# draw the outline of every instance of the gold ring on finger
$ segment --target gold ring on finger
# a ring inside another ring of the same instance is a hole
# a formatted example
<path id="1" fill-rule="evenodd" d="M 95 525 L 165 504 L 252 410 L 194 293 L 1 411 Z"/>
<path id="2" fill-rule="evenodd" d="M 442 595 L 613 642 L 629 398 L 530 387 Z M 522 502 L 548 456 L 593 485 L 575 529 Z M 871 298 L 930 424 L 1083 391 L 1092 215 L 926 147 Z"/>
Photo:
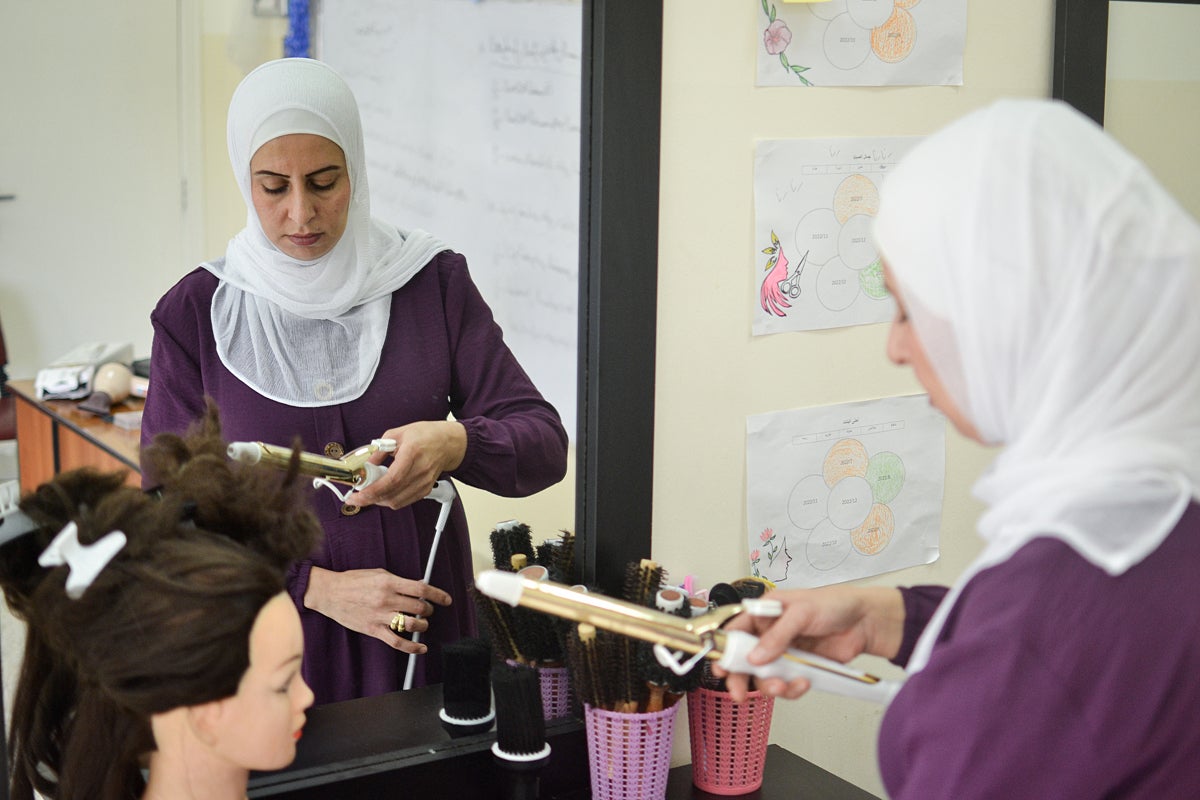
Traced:
<path id="1" fill-rule="evenodd" d="M 403 612 L 397 612 L 392 618 L 389 624 L 390 629 L 397 633 L 403 633 L 406 631 L 407 617 Z"/>

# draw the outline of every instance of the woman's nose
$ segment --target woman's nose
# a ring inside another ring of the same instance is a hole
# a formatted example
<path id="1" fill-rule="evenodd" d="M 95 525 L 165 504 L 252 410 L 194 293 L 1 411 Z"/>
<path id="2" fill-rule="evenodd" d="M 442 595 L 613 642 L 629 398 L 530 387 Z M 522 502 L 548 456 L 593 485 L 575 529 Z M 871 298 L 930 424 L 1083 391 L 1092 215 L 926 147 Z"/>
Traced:
<path id="1" fill-rule="evenodd" d="M 889 360 L 898 365 L 902 365 L 907 363 L 907 348 L 904 339 L 905 335 L 898 324 L 893 322 L 890 327 L 886 345 L 886 354 Z"/>
<path id="2" fill-rule="evenodd" d="M 293 193 L 288 209 L 289 215 L 292 221 L 298 224 L 304 224 L 311 220 L 314 215 L 315 204 L 308 192 L 301 190 Z"/>

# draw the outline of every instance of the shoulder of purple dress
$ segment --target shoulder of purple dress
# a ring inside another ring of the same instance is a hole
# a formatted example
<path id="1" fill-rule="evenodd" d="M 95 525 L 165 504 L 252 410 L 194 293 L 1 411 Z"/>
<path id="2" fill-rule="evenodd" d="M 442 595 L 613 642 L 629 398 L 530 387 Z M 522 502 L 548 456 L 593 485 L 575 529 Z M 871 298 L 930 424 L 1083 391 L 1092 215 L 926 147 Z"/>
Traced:
<path id="1" fill-rule="evenodd" d="M 219 283 L 219 279 L 205 268 L 197 267 L 182 278 L 160 298 L 154 313 L 160 317 L 164 315 L 176 316 L 190 307 L 210 308 L 213 295 Z"/>
<path id="2" fill-rule="evenodd" d="M 435 267 L 439 275 L 440 282 L 445 286 L 452 282 L 455 278 L 464 275 L 469 275 L 468 263 L 464 255 L 448 249 L 440 252 L 435 256 L 430 265 Z"/>

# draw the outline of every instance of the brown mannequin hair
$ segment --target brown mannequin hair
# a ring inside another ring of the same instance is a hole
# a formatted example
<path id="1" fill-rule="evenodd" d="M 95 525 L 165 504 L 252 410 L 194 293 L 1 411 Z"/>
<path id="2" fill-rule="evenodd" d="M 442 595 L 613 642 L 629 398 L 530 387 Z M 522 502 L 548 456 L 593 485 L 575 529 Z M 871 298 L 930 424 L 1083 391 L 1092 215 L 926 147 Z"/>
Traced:
<path id="1" fill-rule="evenodd" d="M 41 527 L 0 547 L 0 584 L 15 615 L 29 622 L 26 648 L 14 704 L 9 750 L 13 800 L 32 800 L 32 791 L 61 800 L 123 800 L 140 797 L 144 784 L 138 763 L 154 746 L 149 721 L 152 714 L 232 696 L 249 664 L 249 634 L 260 609 L 284 588 L 289 563 L 310 554 L 320 536 L 320 525 L 310 512 L 294 467 L 286 473 L 228 462 L 216 409 L 210 405 L 208 414 L 188 436 L 160 435 L 142 454 L 143 469 L 162 486 L 151 494 L 123 485 L 124 476 L 85 469 L 61 474 L 22 499 L 20 509 Z M 124 532 L 128 542 L 77 600 L 65 595 L 68 567 L 41 568 L 36 558 L 69 521 L 77 523 L 80 543 L 91 544 L 115 529 Z"/>

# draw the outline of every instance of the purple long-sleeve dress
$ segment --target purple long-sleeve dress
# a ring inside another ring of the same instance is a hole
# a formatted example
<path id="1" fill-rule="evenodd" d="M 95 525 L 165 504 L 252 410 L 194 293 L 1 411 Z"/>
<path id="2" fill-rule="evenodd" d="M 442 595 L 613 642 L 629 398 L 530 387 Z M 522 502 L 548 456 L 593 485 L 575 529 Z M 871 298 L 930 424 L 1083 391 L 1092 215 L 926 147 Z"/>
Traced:
<path id="1" fill-rule="evenodd" d="M 465 459 L 449 477 L 501 496 L 526 496 L 559 482 L 566 472 L 567 437 L 556 410 L 542 397 L 501 338 L 503 334 L 471 279 L 463 256 L 445 250 L 393 295 L 389 328 L 375 377 L 361 398 L 334 407 L 298 408 L 266 399 L 233 375 L 218 358 L 210 317 L 211 301 L 219 280 L 201 267 L 186 276 L 162 298 L 152 314 L 154 331 L 151 384 L 143 415 L 142 442 L 162 431 L 182 432 L 203 412 L 206 394 L 218 402 L 226 438 L 289 445 L 299 435 L 306 450 L 321 453 L 332 443 L 349 451 L 379 437 L 388 429 L 421 420 L 444 420 L 450 412 L 467 430 Z M 371 637 L 351 631 L 303 606 L 311 566 L 337 571 L 381 567 L 399 576 L 422 579 L 440 506 L 429 500 L 396 511 L 372 506 L 348 516 L 330 491 L 313 492 L 312 502 L 325 530 L 324 542 L 311 559 L 294 566 L 288 588 L 301 614 L 305 640 L 304 676 L 321 704 L 401 689 L 408 656 Z M 418 659 L 414 686 L 440 681 L 442 643 L 477 633 L 473 604 L 467 590 L 472 584 L 472 565 L 465 514 L 457 498 L 441 539 L 430 583 L 450 593 L 453 605 L 437 609 L 423 638 L 430 651 Z"/>
<path id="2" fill-rule="evenodd" d="M 1034 539 L 1007 561 L 980 573 L 968 583 L 951 613 L 925 668 L 911 677 L 887 710 L 881 726 L 879 749 L 882 778 L 892 800 L 1138 798 L 1200 798 L 1200 555 L 1200 506 L 1192 505 L 1163 544 L 1143 561 L 1116 578 L 1091 565 L 1058 539 Z M 945 589 L 919 586 L 905 591 L 906 641 L 898 661 L 906 661 L 915 636 L 930 617 Z"/>

